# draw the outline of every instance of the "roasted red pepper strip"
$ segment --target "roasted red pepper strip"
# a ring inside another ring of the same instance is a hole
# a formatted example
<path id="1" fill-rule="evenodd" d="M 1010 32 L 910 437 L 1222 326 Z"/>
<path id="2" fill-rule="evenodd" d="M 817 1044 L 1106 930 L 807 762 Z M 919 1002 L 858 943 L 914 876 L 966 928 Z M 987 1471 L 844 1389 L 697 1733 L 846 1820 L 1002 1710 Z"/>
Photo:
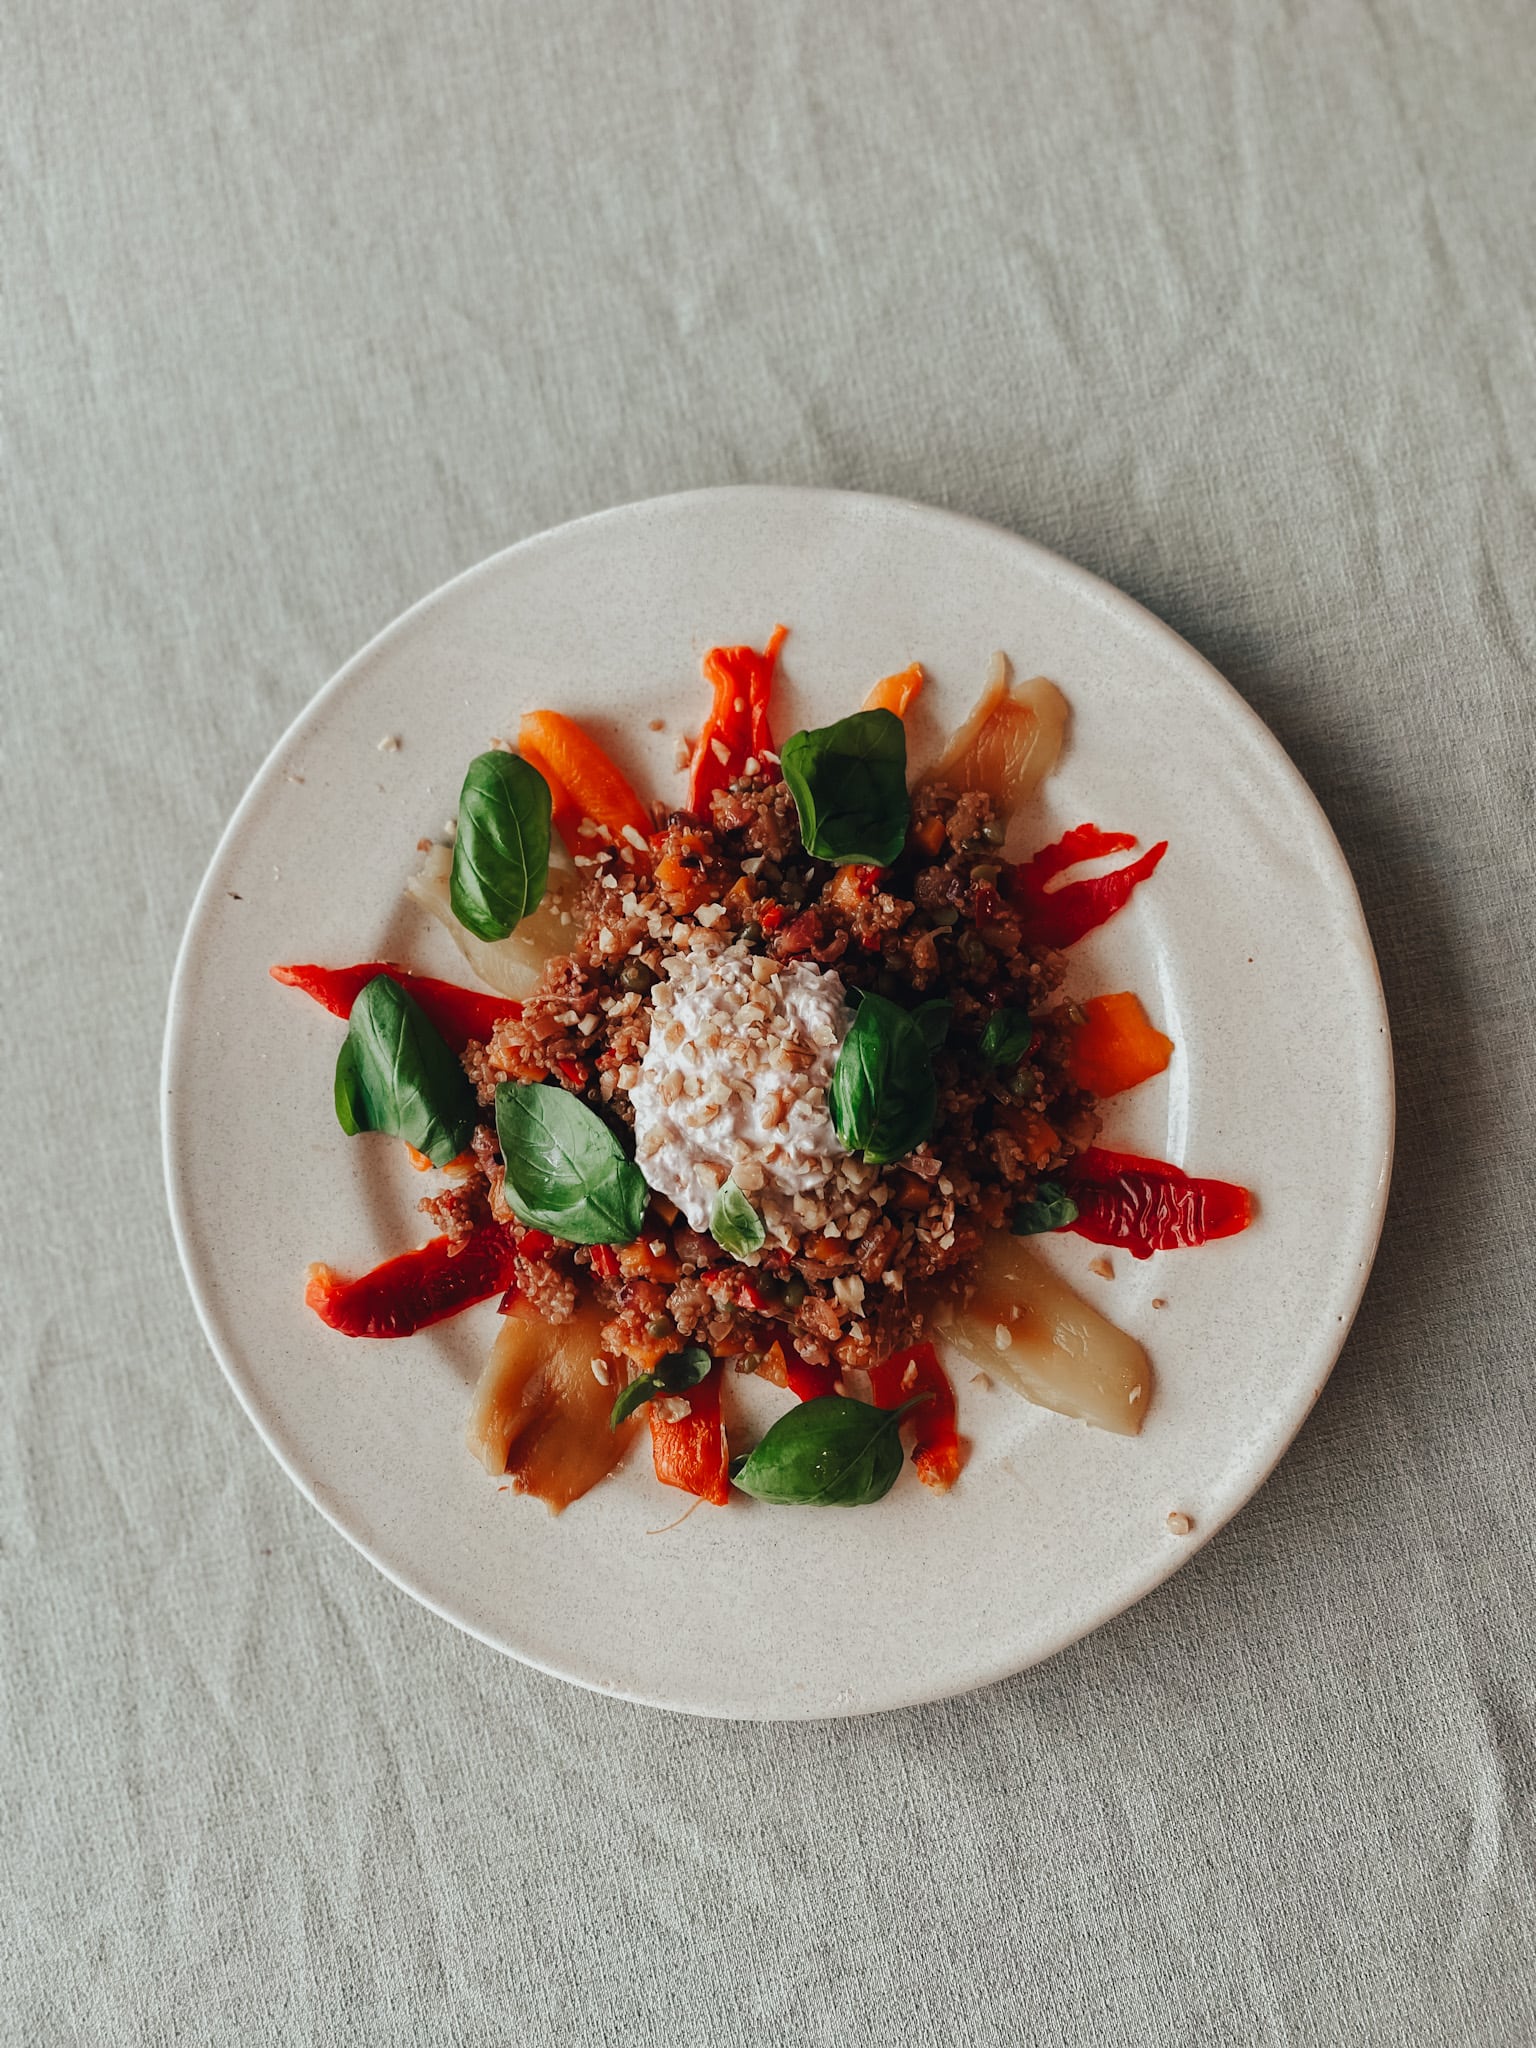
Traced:
<path id="1" fill-rule="evenodd" d="M 322 1263 L 309 1267 L 305 1301 L 330 1328 L 353 1337 L 392 1338 L 407 1336 L 513 1286 L 515 1249 L 511 1233 L 495 1223 L 474 1231 L 457 1254 L 451 1251 L 449 1238 L 441 1237 L 378 1266 L 355 1280 L 343 1280 Z"/>
<path id="2" fill-rule="evenodd" d="M 744 773 L 746 760 L 756 757 L 763 772 L 771 777 L 776 773 L 775 763 L 764 757 L 775 750 L 769 715 L 773 680 L 778 653 L 787 630 L 777 625 L 762 654 L 747 646 L 711 648 L 703 658 L 703 673 L 714 689 L 714 700 L 699 736 L 690 770 L 688 807 L 695 817 L 708 820 L 712 793 Z"/>
<path id="3" fill-rule="evenodd" d="M 1092 1147 L 1077 1157 L 1060 1176 L 1079 1211 L 1076 1221 L 1064 1227 L 1095 1242 L 1127 1250 L 1142 1260 L 1155 1251 L 1194 1246 L 1243 1231 L 1252 1220 L 1252 1197 L 1246 1188 L 1214 1179 L 1193 1179 L 1172 1164 Z"/>
<path id="4" fill-rule="evenodd" d="M 833 1393 L 836 1374 L 833 1368 L 808 1364 L 792 1352 L 785 1355 L 786 1382 L 789 1389 L 802 1403 Z"/>
<path id="5" fill-rule="evenodd" d="M 1064 949 L 1101 925 L 1123 907 L 1137 885 L 1151 875 L 1167 850 L 1167 841 L 1160 842 L 1127 866 L 1098 877 L 1065 884 L 1052 892 L 1044 885 L 1078 863 L 1135 847 L 1135 834 L 1103 832 L 1094 824 L 1080 825 L 1012 871 L 1009 885 L 1014 905 L 1020 913 L 1027 937 L 1034 943 Z"/>
<path id="6" fill-rule="evenodd" d="M 656 1477 L 662 1482 L 721 1506 L 729 1500 L 728 1447 L 720 1411 L 721 1366 L 716 1364 L 706 1379 L 683 1395 L 690 1405 L 689 1415 L 671 1421 L 658 1414 L 655 1401 L 648 1405 Z"/>
<path id="7" fill-rule="evenodd" d="M 955 1428 L 956 1405 L 953 1390 L 931 1343 L 923 1343 L 897 1352 L 869 1372 L 874 1403 L 884 1409 L 893 1409 L 921 1394 L 930 1396 L 905 1419 L 913 1433 L 915 1467 L 923 1483 L 941 1492 L 951 1488 L 959 1474 L 970 1446 Z"/>
<path id="8" fill-rule="evenodd" d="M 499 1019 L 520 1015 L 521 1004 L 509 998 L 477 992 L 431 978 L 413 975 L 384 961 L 334 968 L 312 965 L 274 965 L 269 972 L 277 982 L 303 990 L 338 1017 L 346 1018 L 362 989 L 381 974 L 387 974 L 412 996 L 454 1052 L 461 1053 L 469 1040 L 489 1041 Z"/>

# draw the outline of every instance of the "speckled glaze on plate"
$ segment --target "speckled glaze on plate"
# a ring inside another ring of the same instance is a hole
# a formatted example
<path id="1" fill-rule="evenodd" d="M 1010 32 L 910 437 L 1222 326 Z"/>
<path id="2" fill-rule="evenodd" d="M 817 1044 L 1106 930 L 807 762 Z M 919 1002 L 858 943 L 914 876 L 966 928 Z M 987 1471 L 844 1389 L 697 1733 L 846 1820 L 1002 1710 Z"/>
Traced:
<path id="1" fill-rule="evenodd" d="M 1351 876 L 1321 811 L 1274 738 L 1217 673 L 1182 640 L 1113 588 L 1017 537 L 937 509 L 847 493 L 734 487 L 617 508 L 526 541 L 451 582 L 388 628 L 327 685 L 279 743 L 235 813 L 197 898 L 175 973 L 165 1051 L 164 1143 L 171 1213 L 192 1292 L 210 1342 L 256 1427 L 303 1493 L 398 1585 L 487 1643 L 583 1685 L 676 1710 L 737 1717 L 802 1718 L 870 1712 L 947 1696 L 1014 1673 L 1093 1629 L 1165 1578 L 1249 1498 L 1293 1438 L 1328 1376 L 1364 1287 L 1384 1212 L 1394 1124 L 1390 1048 L 1379 978 Z M 674 749 L 706 703 L 698 659 L 713 642 L 761 641 L 778 619 L 789 625 L 777 730 L 843 716 L 876 677 L 920 659 L 930 678 L 910 735 L 916 766 L 975 700 L 993 649 L 1061 684 L 1073 708 L 1068 750 L 1009 849 L 1023 852 L 1084 819 L 1171 843 L 1165 863 L 1122 915 L 1074 950 L 1069 991 L 1135 987 L 1178 1047 L 1168 1073 L 1110 1107 L 1103 1141 L 1253 1187 L 1260 1214 L 1242 1237 L 1090 1274 L 1097 1248 L 1070 1237 L 1044 1241 L 1048 1260 L 1152 1352 L 1158 1389 L 1140 1439 L 1099 1434 L 955 1372 L 972 1459 L 951 1496 L 931 1496 L 908 1469 L 886 1502 L 860 1511 L 705 1506 L 672 1528 L 687 1498 L 656 1485 L 644 1454 L 558 1519 L 490 1481 L 462 1443 L 469 1394 L 496 1326 L 493 1304 L 397 1344 L 347 1342 L 303 1308 L 304 1267 L 316 1257 L 353 1272 L 420 1239 L 419 1181 L 389 1141 L 344 1139 L 330 1108 L 338 1023 L 266 975 L 272 961 L 386 958 L 464 979 L 453 945 L 401 897 L 417 840 L 451 815 L 466 762 L 529 707 L 553 705 L 586 722 L 648 795 L 680 792 Z"/>

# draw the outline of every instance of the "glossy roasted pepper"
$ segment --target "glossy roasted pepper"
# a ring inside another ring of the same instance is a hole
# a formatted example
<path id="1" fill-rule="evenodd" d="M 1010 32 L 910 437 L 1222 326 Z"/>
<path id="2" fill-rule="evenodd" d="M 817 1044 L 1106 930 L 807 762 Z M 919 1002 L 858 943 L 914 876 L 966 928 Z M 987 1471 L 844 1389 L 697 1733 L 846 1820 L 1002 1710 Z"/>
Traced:
<path id="1" fill-rule="evenodd" d="M 1106 874 L 1050 889 L 1047 885 L 1075 865 L 1136 846 L 1135 834 L 1103 831 L 1091 823 L 1078 826 L 1011 872 L 1008 886 L 1028 938 L 1035 944 L 1064 949 L 1103 923 L 1123 907 L 1138 884 L 1153 873 L 1167 850 L 1167 841 L 1159 842 L 1132 863 Z"/>
<path id="2" fill-rule="evenodd" d="M 1060 1176 L 1079 1213 L 1065 1228 L 1098 1243 L 1128 1250 L 1135 1258 L 1147 1258 L 1154 1252 L 1195 1246 L 1245 1230 L 1253 1218 L 1252 1195 L 1243 1187 L 1217 1180 L 1192 1178 L 1169 1163 L 1092 1147 L 1073 1160 Z"/>
<path id="3" fill-rule="evenodd" d="M 302 990 L 338 1017 L 347 1018 L 360 991 L 380 975 L 387 975 L 408 992 L 454 1053 L 461 1053 L 469 1040 L 489 1041 L 499 1020 L 520 1015 L 521 1003 L 504 996 L 487 994 L 407 972 L 385 961 L 333 968 L 311 964 L 273 965 L 269 971 L 275 981 Z"/>
<path id="4" fill-rule="evenodd" d="M 648 1405 L 655 1472 L 660 1481 L 715 1504 L 724 1506 L 729 1499 L 728 1447 L 720 1409 L 721 1366 L 717 1362 L 706 1379 L 682 1396 L 689 1404 L 689 1414 L 673 1420 L 659 1413 L 655 1400 Z"/>
<path id="5" fill-rule="evenodd" d="M 711 648 L 704 657 L 703 672 L 715 695 L 701 730 L 690 769 L 688 807 L 695 817 L 708 820 L 712 793 L 745 774 L 747 760 L 755 760 L 761 773 L 772 778 L 777 772 L 770 718 L 770 702 L 778 653 L 787 632 L 777 625 L 762 653 L 746 646 Z"/>
<path id="6" fill-rule="evenodd" d="M 305 1302 L 331 1328 L 352 1337 L 393 1338 L 408 1336 L 513 1286 L 516 1249 L 512 1232 L 492 1223 L 473 1232 L 456 1253 L 445 1236 L 381 1264 L 354 1280 L 344 1280 L 325 1264 L 315 1263 L 308 1269 Z"/>

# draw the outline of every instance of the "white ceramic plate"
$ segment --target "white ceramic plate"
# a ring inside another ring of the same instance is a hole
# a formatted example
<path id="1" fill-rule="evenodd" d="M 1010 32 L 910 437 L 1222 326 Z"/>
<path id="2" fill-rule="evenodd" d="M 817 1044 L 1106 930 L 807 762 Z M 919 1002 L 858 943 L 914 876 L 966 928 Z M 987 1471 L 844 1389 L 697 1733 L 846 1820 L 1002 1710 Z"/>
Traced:
<path id="1" fill-rule="evenodd" d="M 1278 744 L 1229 686 L 1178 637 L 1113 588 L 1012 535 L 930 508 L 854 495 L 750 487 L 689 493 L 583 519 L 501 553 L 416 606 L 347 665 L 285 734 L 232 819 L 196 901 L 175 976 L 166 1045 L 164 1127 L 170 1211 L 207 1336 L 257 1428 L 303 1493 L 397 1584 L 486 1642 L 578 1683 L 661 1706 L 728 1716 L 809 1717 L 867 1712 L 946 1696 L 1013 1673 L 1079 1637 L 1160 1582 L 1249 1498 L 1291 1440 L 1327 1378 L 1363 1289 L 1385 1208 L 1393 1119 L 1390 1049 L 1379 978 L 1350 873 L 1319 808 Z M 1018 839 L 1038 845 L 1084 819 L 1170 841 L 1169 856 L 1123 914 L 1075 950 L 1071 990 L 1135 987 L 1178 1045 L 1169 1073 L 1111 1107 L 1103 1141 L 1251 1186 L 1261 1213 L 1242 1237 L 1089 1274 L 1096 1248 L 1072 1237 L 1047 1239 L 1045 1256 L 1152 1352 L 1158 1391 L 1140 1439 L 1103 1435 L 956 1376 L 972 1457 L 954 1493 L 936 1498 L 908 1470 L 883 1504 L 861 1511 L 705 1507 L 665 1533 L 687 1500 L 656 1485 L 645 1455 L 559 1518 L 491 1482 L 462 1443 L 469 1393 L 497 1323 L 490 1303 L 408 1341 L 352 1343 L 327 1331 L 301 1302 L 311 1259 L 356 1272 L 422 1238 L 418 1180 L 389 1141 L 344 1139 L 330 1107 L 338 1022 L 266 975 L 270 962 L 386 958 L 464 980 L 457 953 L 401 896 L 418 840 L 452 814 L 465 763 L 528 708 L 554 705 L 587 723 L 647 794 L 680 791 L 673 752 L 707 700 L 698 660 L 710 643 L 762 640 L 778 619 L 789 625 L 777 730 L 843 716 L 876 677 L 920 658 L 930 680 L 911 734 L 917 764 L 973 702 L 994 648 L 1060 682 L 1074 712 L 1068 752 Z M 1193 1518 L 1191 1536 L 1169 1533 L 1170 1510 Z"/>

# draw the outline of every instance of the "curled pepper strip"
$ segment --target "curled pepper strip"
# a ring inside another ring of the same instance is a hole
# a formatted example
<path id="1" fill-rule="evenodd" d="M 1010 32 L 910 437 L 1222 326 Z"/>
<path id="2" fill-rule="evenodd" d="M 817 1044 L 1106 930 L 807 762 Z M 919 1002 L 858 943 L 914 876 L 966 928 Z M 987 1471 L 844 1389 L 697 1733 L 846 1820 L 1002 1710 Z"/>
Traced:
<path id="1" fill-rule="evenodd" d="M 788 629 L 776 625 L 763 653 L 746 646 L 711 648 L 703 658 L 703 673 L 714 689 L 713 702 L 698 739 L 690 769 L 688 808 L 695 817 L 708 819 L 712 793 L 744 773 L 747 759 L 756 759 L 762 771 L 772 774 L 776 764 L 765 757 L 775 752 L 769 714 L 777 657 Z"/>
<path id="2" fill-rule="evenodd" d="M 1078 1209 L 1077 1219 L 1063 1227 L 1094 1242 L 1127 1250 L 1141 1260 L 1155 1252 L 1194 1246 L 1246 1230 L 1253 1217 L 1253 1203 L 1247 1188 L 1213 1179 L 1195 1179 L 1168 1163 L 1091 1147 L 1071 1162 L 1060 1178 Z"/>
<path id="3" fill-rule="evenodd" d="M 489 995 L 428 977 L 414 975 L 383 961 L 333 968 L 310 964 L 274 965 L 269 970 L 274 981 L 299 989 L 345 1020 L 362 989 L 383 973 L 407 991 L 455 1053 L 462 1053 L 469 1040 L 489 1041 L 499 1020 L 520 1015 L 522 1005 L 506 997 Z"/>
<path id="4" fill-rule="evenodd" d="M 490 1223 L 473 1232 L 456 1253 L 445 1236 L 381 1264 L 355 1280 L 344 1280 L 322 1263 L 308 1268 L 305 1302 L 331 1328 L 347 1336 L 384 1339 L 408 1336 L 512 1286 L 516 1251 L 513 1235 L 501 1226 Z"/>
<path id="5" fill-rule="evenodd" d="M 634 854 L 645 854 L 652 827 L 648 814 L 629 781 L 597 742 L 570 718 L 553 710 L 536 710 L 525 715 L 519 726 L 518 751 L 543 777 L 551 791 L 553 821 L 573 855 L 585 849 L 579 826 L 583 818 L 605 829 L 617 845 L 627 845 Z"/>
<path id="6" fill-rule="evenodd" d="M 1008 887 L 1028 938 L 1036 944 L 1065 949 L 1105 922 L 1126 904 L 1135 888 L 1152 874 L 1167 851 L 1167 841 L 1159 842 L 1132 863 L 1104 875 L 1069 883 L 1050 891 L 1046 885 L 1068 869 L 1082 862 L 1135 847 L 1135 834 L 1105 832 L 1092 823 L 1080 825 L 1012 871 Z"/>
<path id="7" fill-rule="evenodd" d="M 654 1400 L 647 1409 L 651 1429 L 654 1469 L 658 1480 L 719 1506 L 729 1500 L 728 1447 L 720 1409 L 721 1365 L 715 1364 L 708 1377 L 681 1397 L 689 1403 L 689 1414 L 672 1421 L 659 1414 Z"/>
<path id="8" fill-rule="evenodd" d="M 955 1429 L 956 1407 L 953 1390 L 931 1343 L 925 1342 L 895 1353 L 869 1372 L 874 1403 L 883 1409 L 896 1409 L 918 1397 L 927 1396 L 907 1419 L 913 1435 L 914 1463 L 924 1485 L 945 1492 L 955 1483 L 970 1447 Z"/>

